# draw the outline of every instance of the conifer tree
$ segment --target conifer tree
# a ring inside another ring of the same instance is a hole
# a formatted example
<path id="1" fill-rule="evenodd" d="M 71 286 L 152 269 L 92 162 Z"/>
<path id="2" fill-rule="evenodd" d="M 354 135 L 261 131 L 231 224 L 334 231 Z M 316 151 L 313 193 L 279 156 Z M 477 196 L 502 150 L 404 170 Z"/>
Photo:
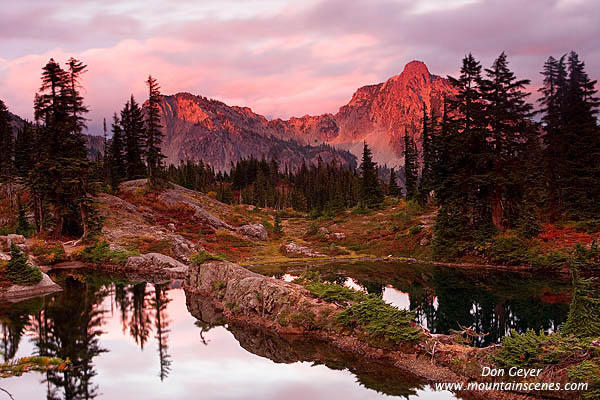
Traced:
<path id="1" fill-rule="evenodd" d="M 568 214 L 585 218 L 594 218 L 600 211 L 600 205 L 598 200 L 600 196 L 600 130 L 598 126 L 597 114 L 600 103 L 595 86 L 597 82 L 590 79 L 585 70 L 585 63 L 579 60 L 578 53 L 570 52 L 568 58 L 568 75 L 565 93 L 564 115 L 561 134 L 565 137 L 566 146 L 564 156 L 565 162 L 562 182 L 564 193 L 564 205 Z"/>
<path id="2" fill-rule="evenodd" d="M 35 285 L 42 280 L 42 275 L 40 269 L 30 264 L 27 258 L 15 244 L 11 244 L 11 259 L 6 266 L 6 272 L 8 277 L 11 282 L 18 285 L 27 286 Z"/>
<path id="3" fill-rule="evenodd" d="M 113 134 L 111 144 L 109 149 L 110 171 L 110 181 L 113 190 L 118 190 L 120 183 L 126 179 L 127 175 L 125 160 L 125 142 L 121 126 L 118 115 L 116 113 L 113 115 L 112 132 Z"/>
<path id="4" fill-rule="evenodd" d="M 489 203 L 490 183 L 489 179 L 492 157 L 487 139 L 488 131 L 484 104 L 480 87 L 482 80 L 480 63 L 470 54 L 463 59 L 460 78 L 447 77 L 456 89 L 456 95 L 444 102 L 444 111 L 440 133 L 433 141 L 437 159 L 433 168 L 435 197 L 440 207 L 436 221 L 433 249 L 435 257 L 450 258 L 457 256 L 462 245 L 477 240 L 487 238 L 492 234 L 493 228 Z"/>
<path id="5" fill-rule="evenodd" d="M 383 193 L 380 186 L 377 175 L 376 163 L 373 160 L 371 151 L 366 142 L 364 142 L 363 153 L 361 165 L 361 171 L 360 202 L 362 207 L 369 208 L 377 208 L 383 201 Z"/>
<path id="6" fill-rule="evenodd" d="M 434 136 L 436 127 L 435 115 L 433 113 L 433 108 L 431 111 L 431 116 L 428 115 L 426 105 L 423 103 L 423 125 L 422 129 L 423 145 L 423 155 L 422 159 L 423 163 L 419 185 L 419 201 L 422 205 L 428 202 L 433 188 L 433 166 L 435 162 Z"/>
<path id="7" fill-rule="evenodd" d="M 274 218 L 274 229 L 275 233 L 280 234 L 284 233 L 283 232 L 283 229 L 281 221 L 280 213 L 276 212 Z"/>
<path id="8" fill-rule="evenodd" d="M 10 114 L 4 102 L 0 99 L 0 182 L 9 182 L 13 180 L 15 175 L 14 162 L 14 141 Z"/>
<path id="9" fill-rule="evenodd" d="M 561 132 L 563 123 L 567 74 L 564 55 L 558 60 L 551 56 L 547 60 L 541 73 L 544 77 L 543 85 L 539 90 L 542 96 L 539 100 L 541 107 L 540 111 L 543 115 L 541 120 L 544 125 L 544 143 L 546 147 L 545 153 L 548 183 L 550 190 L 550 203 L 553 217 L 556 218 L 559 211 L 563 205 L 563 186 L 562 181 L 565 152 L 567 144 L 564 136 Z"/>
<path id="10" fill-rule="evenodd" d="M 17 197 L 18 211 L 17 222 L 16 233 L 22 235 L 26 237 L 30 236 L 32 232 L 32 228 L 26 216 L 25 209 L 20 196 Z"/>
<path id="11" fill-rule="evenodd" d="M 146 170 L 143 160 L 144 142 L 144 117 L 142 109 L 132 95 L 121 112 L 121 124 L 125 140 L 125 155 L 128 179 L 135 179 L 145 176 Z"/>
<path id="12" fill-rule="evenodd" d="M 87 173 L 87 151 L 81 137 L 80 132 L 84 110 L 77 89 L 78 75 L 82 71 L 73 63 L 73 70 L 66 71 L 62 69 L 58 63 L 51 59 L 42 70 L 42 84 L 35 102 L 35 115 L 37 120 L 41 122 L 38 134 L 38 142 L 45 148 L 36 166 L 37 171 L 35 183 L 41 191 L 45 192 L 54 209 L 54 219 L 55 223 L 54 232 L 55 237 L 61 235 L 67 226 L 71 227 L 71 220 L 76 219 L 80 216 L 78 206 L 82 198 L 82 183 L 83 175 Z"/>
<path id="13" fill-rule="evenodd" d="M 160 88 L 156 80 L 150 75 L 146 82 L 148 87 L 149 95 L 146 112 L 145 131 L 145 157 L 147 164 L 149 182 L 151 186 L 155 186 L 159 183 L 162 166 L 162 160 L 165 158 L 161 151 L 162 136 L 160 118 L 160 109 L 159 104 L 161 100 Z"/>
<path id="14" fill-rule="evenodd" d="M 415 142 L 405 131 L 404 140 L 404 167 L 405 185 L 406 191 L 405 195 L 407 200 L 415 199 L 417 194 L 418 176 L 418 156 Z"/>
<path id="15" fill-rule="evenodd" d="M 32 149 L 32 145 L 34 142 L 33 128 L 30 122 L 25 122 L 22 128 L 18 130 L 15 140 L 15 166 L 17 175 L 21 177 L 26 177 L 32 168 L 33 166 L 33 159 L 34 149 Z"/>
<path id="16" fill-rule="evenodd" d="M 388 191 L 390 196 L 399 196 L 401 195 L 401 191 L 397 183 L 395 170 L 393 167 L 390 171 L 390 176 L 388 186 Z"/>
<path id="17" fill-rule="evenodd" d="M 518 160 L 518 156 L 524 149 L 528 132 L 533 126 L 530 122 L 533 106 L 524 100 L 530 95 L 523 88 L 531 82 L 526 79 L 518 80 L 509 68 L 506 54 L 503 52 L 494 62 L 491 68 L 485 70 L 487 78 L 482 80 L 481 85 L 482 98 L 485 103 L 485 116 L 489 127 L 487 139 L 490 148 L 491 169 L 487 177 L 490 183 L 490 201 L 492 220 L 495 226 L 501 229 L 516 222 L 506 218 L 505 209 L 515 208 L 515 204 L 519 202 L 520 198 L 514 196 L 519 190 L 521 183 L 518 179 L 518 174 L 510 173 L 516 170 L 515 164 Z"/>

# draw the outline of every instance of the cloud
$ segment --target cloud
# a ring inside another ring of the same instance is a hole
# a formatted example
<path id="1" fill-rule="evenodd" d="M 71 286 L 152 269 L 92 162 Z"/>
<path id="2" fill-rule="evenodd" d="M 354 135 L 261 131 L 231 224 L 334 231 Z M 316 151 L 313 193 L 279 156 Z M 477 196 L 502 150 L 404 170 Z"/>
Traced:
<path id="1" fill-rule="evenodd" d="M 77 2 L 73 0 L 58 0 L 49 7 L 46 2 L 34 0 L 9 6 L 0 17 L 0 96 L 15 113 L 31 118 L 33 96 L 39 84 L 40 69 L 51 56 L 64 62 L 72 55 L 88 63 L 85 98 L 91 109 L 90 132 L 99 133 L 102 118 L 109 118 L 132 93 L 142 101 L 145 97 L 144 81 L 149 72 L 158 79 L 165 94 L 185 91 L 219 99 L 233 105 L 246 105 L 271 118 L 337 111 L 359 86 L 380 82 L 402 71 L 404 64 L 414 59 L 426 61 L 431 72 L 439 75 L 456 74 L 465 53 L 472 52 L 487 67 L 502 50 L 507 51 L 511 65 L 519 77 L 533 79 L 533 85 L 540 85 L 539 71 L 546 57 L 576 49 L 586 62 L 588 71 L 593 78 L 600 77 L 600 48 L 595 44 L 600 35 L 599 12 L 594 0 L 451 0 L 423 0 L 417 3 L 407 0 L 328 0 L 297 3 L 278 0 L 202 2 L 187 0 L 167 5 L 156 0 L 104 1 Z"/>

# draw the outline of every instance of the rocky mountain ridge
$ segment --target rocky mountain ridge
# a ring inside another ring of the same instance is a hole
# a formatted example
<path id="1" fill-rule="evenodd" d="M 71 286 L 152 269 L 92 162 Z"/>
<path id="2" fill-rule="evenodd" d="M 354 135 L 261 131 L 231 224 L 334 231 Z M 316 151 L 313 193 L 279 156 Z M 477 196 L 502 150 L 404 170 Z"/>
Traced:
<path id="1" fill-rule="evenodd" d="M 350 101 L 335 114 L 327 114 L 270 120 L 246 107 L 229 106 L 219 101 L 184 93 L 164 97 L 161 106 L 165 136 L 163 150 L 169 162 L 174 163 L 188 159 L 202 159 L 218 169 L 227 169 L 231 162 L 252 155 L 257 157 L 277 155 L 281 162 L 289 159 L 289 165 L 297 165 L 298 153 L 307 153 L 304 157 L 314 161 L 319 155 L 325 162 L 337 157 L 343 163 L 347 160 L 327 147 L 319 147 L 325 144 L 352 152 L 355 156 L 360 157 L 364 140 L 371 145 L 376 161 L 398 167 L 402 159 L 405 132 L 415 140 L 420 149 L 422 141 L 421 128 L 424 107 L 440 115 L 444 97 L 454 94 L 452 86 L 446 79 L 431 74 L 423 62 L 413 61 L 406 65 L 402 73 L 393 77 L 382 83 L 361 87 L 353 95 Z M 289 141 L 316 147 L 300 149 Z"/>

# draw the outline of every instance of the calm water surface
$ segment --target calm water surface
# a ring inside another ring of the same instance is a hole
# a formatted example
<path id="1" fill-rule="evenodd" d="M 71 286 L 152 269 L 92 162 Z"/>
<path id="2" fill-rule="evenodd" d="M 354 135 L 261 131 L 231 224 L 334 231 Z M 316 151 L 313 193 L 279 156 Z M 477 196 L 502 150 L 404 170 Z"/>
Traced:
<path id="1" fill-rule="evenodd" d="M 502 272 L 480 272 L 469 270 L 442 268 L 424 265 L 399 264 L 390 262 L 368 263 L 363 262 L 312 266 L 311 270 L 319 271 L 322 279 L 342 284 L 355 289 L 382 295 L 384 300 L 400 308 L 414 311 L 418 323 L 432 332 L 446 334 L 466 326 L 486 336 L 476 338 L 474 345 L 485 346 L 500 342 L 501 338 L 514 330 L 521 332 L 531 329 L 549 332 L 555 331 L 566 320 L 569 308 L 571 288 L 569 280 L 559 277 L 554 278 Z M 272 267 L 253 267 L 256 272 L 291 281 L 302 273 L 306 266 L 290 266 Z"/>
<path id="2" fill-rule="evenodd" d="M 34 373 L 2 380 L 1 386 L 11 392 L 16 400 L 43 399 L 235 399 L 374 399 L 396 397 L 431 399 L 453 399 L 450 392 L 434 392 L 430 387 L 409 374 L 359 360 L 321 343 L 308 342 L 298 338 L 285 338 L 243 327 L 209 325 L 191 316 L 187 309 L 185 294 L 176 281 L 160 284 L 138 283 L 79 270 L 53 275 L 65 290 L 58 294 L 14 304 L 7 303 L 0 305 L 1 328 L 0 345 L 5 360 L 35 354 L 57 356 L 71 359 L 74 368 L 68 372 Z"/>

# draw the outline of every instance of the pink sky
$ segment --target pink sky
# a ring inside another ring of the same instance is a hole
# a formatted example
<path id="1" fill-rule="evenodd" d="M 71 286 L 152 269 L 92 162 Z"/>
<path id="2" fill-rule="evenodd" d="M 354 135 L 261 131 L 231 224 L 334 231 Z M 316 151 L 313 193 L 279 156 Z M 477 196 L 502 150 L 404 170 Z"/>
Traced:
<path id="1" fill-rule="evenodd" d="M 592 79 L 600 78 L 600 7 L 596 0 L 355 0 L 304 1 L 260 0 L 217 0 L 164 2 L 158 0 L 100 1 L 53 0 L 5 3 L 0 18 L 0 97 L 14 113 L 31 119 L 33 96 L 39 85 L 40 68 L 52 57 L 64 63 L 71 55 L 81 59 L 90 66 L 84 82 L 86 103 L 90 106 L 90 133 L 100 134 L 101 119 L 120 109 L 131 93 L 141 100 L 145 98 L 144 78 L 150 73 L 158 79 L 165 95 L 185 91 L 221 100 L 231 105 L 244 105 L 271 118 L 336 112 L 359 86 L 380 82 L 401 72 L 406 62 L 416 59 L 426 62 L 431 72 L 438 75 L 456 74 L 462 57 L 470 51 L 487 66 L 503 49 L 509 54 L 511 65 L 520 77 L 532 79 L 539 86 L 541 65 L 549 55 L 559 56 L 572 49 L 578 50 Z"/>

